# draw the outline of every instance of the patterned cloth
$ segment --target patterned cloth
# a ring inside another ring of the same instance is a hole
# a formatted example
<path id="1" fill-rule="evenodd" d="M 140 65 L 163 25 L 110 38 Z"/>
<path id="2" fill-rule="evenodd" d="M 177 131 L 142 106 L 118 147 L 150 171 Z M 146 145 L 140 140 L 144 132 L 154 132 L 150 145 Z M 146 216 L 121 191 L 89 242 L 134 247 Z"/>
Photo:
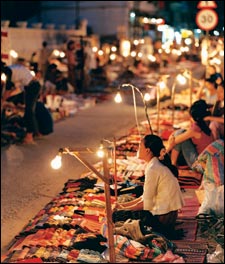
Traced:
<path id="1" fill-rule="evenodd" d="M 114 239 L 115 251 L 117 255 L 121 255 L 127 258 L 134 260 L 152 260 L 158 256 L 167 252 L 167 250 L 173 250 L 175 246 L 172 241 L 171 241 L 167 239 L 162 235 L 156 232 L 152 232 L 150 233 L 142 236 L 140 242 L 136 240 L 129 239 L 129 238 L 123 235 L 114 235 Z M 105 237 L 109 236 L 108 235 L 108 229 L 107 225 L 106 218 L 102 218 L 102 223 L 101 234 Z"/>
<path id="2" fill-rule="evenodd" d="M 204 214 L 208 214 L 213 215 L 219 217 L 224 217 L 224 141 L 220 139 L 215 141 L 211 144 L 206 147 L 204 151 L 200 154 L 193 167 L 193 168 L 203 172 L 203 184 L 205 192 L 204 199 L 198 211 L 198 215 Z"/>
<path id="3" fill-rule="evenodd" d="M 203 152 L 199 155 L 196 161 L 193 165 L 192 167 L 197 170 L 203 173 L 203 180 L 209 182 L 213 183 L 217 186 L 223 185 L 224 183 L 224 141 L 220 139 L 215 141 L 206 147 Z"/>

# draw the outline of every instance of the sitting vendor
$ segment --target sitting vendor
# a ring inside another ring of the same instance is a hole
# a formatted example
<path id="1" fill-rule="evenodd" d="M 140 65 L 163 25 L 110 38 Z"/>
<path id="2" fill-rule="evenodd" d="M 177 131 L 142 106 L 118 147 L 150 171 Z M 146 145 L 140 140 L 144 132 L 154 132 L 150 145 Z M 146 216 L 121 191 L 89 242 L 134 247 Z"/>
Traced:
<path id="1" fill-rule="evenodd" d="M 134 219 L 140 219 L 144 226 L 148 226 L 153 228 L 153 230 L 165 235 L 169 238 L 173 235 L 175 225 L 178 214 L 178 210 L 182 208 L 183 202 L 181 191 L 177 178 L 178 174 L 177 168 L 171 164 L 171 162 L 160 137 L 150 134 L 152 135 L 146 135 L 141 141 L 138 153 L 138 158 L 145 160 L 147 164 L 145 171 L 145 178 L 143 195 L 129 202 L 116 204 L 117 211 L 114 211 L 113 216 L 114 222 L 119 221 L 124 221 L 129 218 Z"/>

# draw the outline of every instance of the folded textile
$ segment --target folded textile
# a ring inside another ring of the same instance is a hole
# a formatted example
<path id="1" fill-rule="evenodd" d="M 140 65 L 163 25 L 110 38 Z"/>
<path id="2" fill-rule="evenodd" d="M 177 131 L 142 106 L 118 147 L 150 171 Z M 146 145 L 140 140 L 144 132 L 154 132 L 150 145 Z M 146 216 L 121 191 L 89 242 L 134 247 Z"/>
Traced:
<path id="1" fill-rule="evenodd" d="M 100 253 L 96 251 L 87 249 L 81 249 L 77 259 L 77 261 L 84 263 L 82 262 L 89 263 L 106 263 L 109 261 L 106 261 Z"/>

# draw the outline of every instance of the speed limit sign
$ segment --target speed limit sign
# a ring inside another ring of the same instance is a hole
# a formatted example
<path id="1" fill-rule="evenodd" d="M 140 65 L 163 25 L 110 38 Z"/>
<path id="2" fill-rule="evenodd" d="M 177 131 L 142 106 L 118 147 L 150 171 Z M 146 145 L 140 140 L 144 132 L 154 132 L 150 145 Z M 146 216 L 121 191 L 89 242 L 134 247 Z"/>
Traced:
<path id="1" fill-rule="evenodd" d="M 196 23 L 200 29 L 207 31 L 214 29 L 218 23 L 218 16 L 216 12 L 214 10 L 210 9 L 203 9 L 199 11 L 196 16 Z"/>

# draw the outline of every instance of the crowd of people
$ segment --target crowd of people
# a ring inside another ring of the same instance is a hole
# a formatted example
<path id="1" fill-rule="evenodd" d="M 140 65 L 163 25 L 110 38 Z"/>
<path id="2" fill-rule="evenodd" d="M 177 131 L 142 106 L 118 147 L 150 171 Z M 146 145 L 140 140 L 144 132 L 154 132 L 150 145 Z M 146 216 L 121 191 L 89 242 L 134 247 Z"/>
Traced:
<path id="1" fill-rule="evenodd" d="M 61 62 L 53 57 L 53 50 L 49 46 L 48 41 L 43 41 L 42 46 L 39 50 L 34 52 L 31 57 L 30 61 L 19 57 L 9 66 L 1 59 L 1 74 L 5 73 L 6 79 L 1 81 L 1 101 L 2 105 L 1 114 L 2 121 L 1 145 L 4 146 L 10 143 L 35 144 L 36 139 L 53 132 L 53 121 L 51 117 L 51 111 L 46 104 L 48 95 L 58 95 L 62 96 L 71 93 L 82 96 L 84 93 L 84 86 L 85 78 L 84 74 L 85 68 L 84 62 L 85 58 L 83 43 L 79 43 L 72 40 L 69 40 L 65 51 L 66 57 L 66 63 L 63 65 L 67 67 L 67 71 L 63 71 L 59 69 Z"/>

